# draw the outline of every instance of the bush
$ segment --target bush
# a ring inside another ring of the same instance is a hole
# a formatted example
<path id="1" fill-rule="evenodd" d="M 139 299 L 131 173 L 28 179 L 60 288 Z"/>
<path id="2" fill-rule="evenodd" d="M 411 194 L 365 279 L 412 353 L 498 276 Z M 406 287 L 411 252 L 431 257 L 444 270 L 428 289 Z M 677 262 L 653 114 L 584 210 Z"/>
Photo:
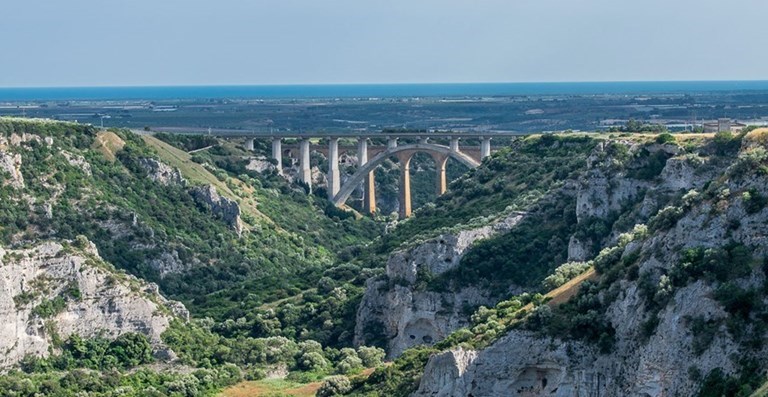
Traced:
<path id="1" fill-rule="evenodd" d="M 762 210 L 768 203 L 768 198 L 764 197 L 756 188 L 752 188 L 742 194 L 742 198 L 745 211 L 749 214 L 753 214 L 758 212 Z"/>
<path id="2" fill-rule="evenodd" d="M 350 380 L 346 376 L 340 375 L 330 377 L 322 383 L 316 394 L 317 397 L 329 397 L 341 395 L 345 394 L 351 391 L 352 387 Z"/>
<path id="3" fill-rule="evenodd" d="M 739 136 L 735 136 L 732 132 L 728 131 L 725 131 L 716 133 L 713 140 L 713 144 L 715 148 L 716 153 L 720 155 L 730 155 L 735 154 L 738 150 L 740 146 L 741 142 L 741 138 Z"/>
<path id="4" fill-rule="evenodd" d="M 590 263 L 580 262 L 568 262 L 555 269 L 554 273 L 544 279 L 543 286 L 545 290 L 552 290 L 563 285 L 573 278 L 581 274 L 591 267 Z"/>
<path id="5" fill-rule="evenodd" d="M 659 134 L 654 141 L 659 144 L 673 143 L 676 142 L 676 139 L 672 134 L 664 132 L 666 133 Z"/>
<path id="6" fill-rule="evenodd" d="M 304 353 L 297 359 L 297 365 L 299 369 L 307 371 L 318 372 L 324 371 L 329 365 L 328 361 L 325 358 L 322 353 L 313 351 L 311 352 Z"/>
<path id="7" fill-rule="evenodd" d="M 340 374 L 349 374 L 360 370 L 363 368 L 363 364 L 362 360 L 358 357 L 357 353 L 354 349 L 350 348 L 342 348 L 340 354 L 340 358 L 336 366 L 336 371 Z"/>
<path id="8" fill-rule="evenodd" d="M 364 367 L 368 368 L 375 367 L 381 365 L 384 359 L 385 355 L 385 351 L 383 349 L 376 347 L 372 347 L 362 346 L 358 348 L 358 355 L 361 360 Z"/>
<path id="9" fill-rule="evenodd" d="M 661 231 L 666 230 L 674 226 L 684 213 L 683 209 L 675 206 L 668 206 L 659 211 L 649 222 L 649 230 L 654 231 Z"/>

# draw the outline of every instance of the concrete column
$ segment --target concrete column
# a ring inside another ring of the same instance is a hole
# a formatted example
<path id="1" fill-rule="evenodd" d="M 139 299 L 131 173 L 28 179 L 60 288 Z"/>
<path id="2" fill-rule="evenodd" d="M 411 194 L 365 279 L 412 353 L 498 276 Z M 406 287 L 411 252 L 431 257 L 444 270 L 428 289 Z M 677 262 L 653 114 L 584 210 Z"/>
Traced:
<path id="1" fill-rule="evenodd" d="M 388 142 L 387 143 L 387 148 L 389 149 L 393 149 L 397 147 L 397 142 L 398 138 L 394 137 L 387 137 Z"/>
<path id="2" fill-rule="evenodd" d="M 300 142 L 299 152 L 300 168 L 300 172 L 299 174 L 300 180 L 310 186 L 310 191 L 312 184 L 312 179 L 310 161 L 310 143 L 309 139 L 302 139 Z"/>
<path id="3" fill-rule="evenodd" d="M 244 147 L 246 150 L 253 151 L 254 149 L 254 139 L 252 138 L 246 138 L 244 143 Z"/>
<path id="4" fill-rule="evenodd" d="M 481 137 L 481 146 L 480 150 L 481 154 L 481 159 L 483 159 L 491 155 L 491 147 L 490 143 L 491 139 L 490 137 Z"/>
<path id="5" fill-rule="evenodd" d="M 445 193 L 447 189 L 446 162 L 447 164 L 448 157 L 447 155 L 434 153 L 432 156 L 435 163 L 436 173 L 436 191 L 437 197 Z"/>
<path id="6" fill-rule="evenodd" d="M 400 164 L 400 182 L 399 191 L 400 189 L 399 215 L 400 219 L 404 219 L 410 217 L 412 212 L 411 203 L 410 180 L 410 164 L 412 153 L 399 153 L 397 157 L 398 157 Z"/>
<path id="7" fill-rule="evenodd" d="M 363 211 L 372 214 L 376 212 L 375 187 L 374 172 L 370 171 L 366 177 L 363 187 Z M 358 142 L 358 166 L 361 167 L 365 165 L 368 161 L 368 151 L 367 138 L 361 137 Z"/>
<path id="8" fill-rule="evenodd" d="M 339 157 L 338 150 L 338 138 L 333 137 L 329 139 L 328 166 L 328 173 L 327 177 L 328 181 L 328 198 L 332 200 L 339 191 L 340 187 Z"/>
<path id="9" fill-rule="evenodd" d="M 272 139 L 272 158 L 276 160 L 277 163 L 276 166 L 277 173 L 282 175 L 282 152 L 281 139 L 276 137 Z"/>
<path id="10" fill-rule="evenodd" d="M 452 137 L 450 141 L 450 150 L 453 152 L 459 152 L 459 138 L 457 137 Z"/>

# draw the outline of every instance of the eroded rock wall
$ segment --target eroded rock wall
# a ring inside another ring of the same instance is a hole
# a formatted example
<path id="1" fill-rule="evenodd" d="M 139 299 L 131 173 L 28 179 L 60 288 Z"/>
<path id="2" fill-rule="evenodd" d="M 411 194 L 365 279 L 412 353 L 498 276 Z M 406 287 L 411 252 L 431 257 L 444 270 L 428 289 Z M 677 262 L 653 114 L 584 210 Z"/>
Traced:
<path id="1" fill-rule="evenodd" d="M 167 328 L 174 317 L 188 319 L 189 314 L 181 303 L 167 300 L 158 294 L 157 286 L 115 271 L 99 257 L 95 247 L 89 243 L 84 247 L 76 249 L 57 242 L 41 242 L 28 249 L 0 249 L 0 352 L 0 368 L 6 368 L 17 363 L 26 355 L 48 356 L 53 348 L 52 341 L 54 337 L 65 339 L 74 333 L 84 337 L 102 336 L 110 339 L 129 332 L 142 333 L 149 338 L 159 357 L 174 357 L 162 343 L 160 336 Z M 39 309 L 43 303 L 58 299 L 66 301 L 65 307 L 58 312 L 45 314 Z"/>
<path id="2" fill-rule="evenodd" d="M 609 396 L 656 397 L 675 395 L 684 396 L 696 395 L 702 383 L 701 377 L 719 367 L 727 376 L 739 372 L 739 360 L 747 353 L 759 357 L 766 357 L 768 347 L 746 346 L 726 325 L 729 314 L 716 298 L 715 289 L 722 284 L 715 280 L 700 278 L 673 289 L 668 302 L 657 313 L 653 313 L 647 298 L 643 296 L 641 282 L 644 276 L 649 276 L 652 283 L 663 284 L 661 279 L 681 263 L 681 253 L 688 248 L 721 247 L 734 241 L 745 246 L 755 258 L 765 257 L 768 252 L 768 208 L 747 211 L 745 191 L 768 196 L 768 177 L 752 173 L 742 175 L 728 171 L 726 166 L 720 167 L 717 174 L 712 174 L 701 160 L 676 155 L 668 160 L 655 189 L 681 190 L 700 189 L 715 176 L 723 182 L 714 198 L 691 199 L 681 216 L 670 228 L 657 230 L 644 240 L 626 245 L 622 257 L 638 257 L 638 277 L 621 277 L 598 296 L 608 302 L 604 317 L 615 331 L 615 342 L 608 351 L 600 351 L 597 346 L 577 340 L 566 340 L 527 330 L 514 330 L 481 351 L 452 350 L 433 356 L 428 363 L 415 396 Z M 764 288 L 766 276 L 763 270 L 753 265 L 751 273 L 731 281 L 746 290 Z M 714 325 L 712 340 L 703 346 L 692 329 L 692 319 L 702 319 Z M 658 325 L 648 328 L 649 320 L 658 317 Z"/>
<path id="3" fill-rule="evenodd" d="M 365 293 L 358 311 L 355 332 L 356 345 L 371 344 L 374 333 L 386 339 L 388 355 L 394 358 L 410 347 L 423 344 L 430 345 L 441 340 L 453 331 L 468 324 L 468 308 L 493 304 L 495 299 L 488 292 L 476 287 L 469 287 L 456 291 L 437 292 L 420 289 L 415 284 L 422 272 L 437 276 L 458 266 L 462 257 L 473 243 L 513 228 L 525 215 L 521 213 L 515 213 L 492 225 L 450 234 L 441 235 L 409 249 L 395 252 L 389 258 L 386 267 L 386 277 L 367 280 Z"/>

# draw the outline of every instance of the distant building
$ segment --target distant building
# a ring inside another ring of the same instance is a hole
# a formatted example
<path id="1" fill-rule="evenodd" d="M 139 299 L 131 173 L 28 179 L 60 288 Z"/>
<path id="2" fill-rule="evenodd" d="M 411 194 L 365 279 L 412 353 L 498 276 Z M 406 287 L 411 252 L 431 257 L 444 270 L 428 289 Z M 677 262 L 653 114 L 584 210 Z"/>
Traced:
<path id="1" fill-rule="evenodd" d="M 732 120 L 728 118 L 721 118 L 714 122 L 708 122 L 703 124 L 704 132 L 706 133 L 727 132 L 725 131 L 736 132 L 741 131 L 746 125 L 737 121 Z"/>

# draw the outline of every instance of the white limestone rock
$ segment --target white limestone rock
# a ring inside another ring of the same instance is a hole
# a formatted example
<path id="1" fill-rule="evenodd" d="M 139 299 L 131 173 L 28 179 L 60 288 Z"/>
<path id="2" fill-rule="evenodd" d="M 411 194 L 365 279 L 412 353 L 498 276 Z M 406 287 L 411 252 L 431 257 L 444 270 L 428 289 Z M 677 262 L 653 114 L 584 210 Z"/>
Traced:
<path id="1" fill-rule="evenodd" d="M 88 176 L 92 176 L 91 166 L 83 156 L 70 153 L 66 151 L 62 151 L 61 154 L 65 157 L 69 164 L 80 169 Z"/>
<path id="2" fill-rule="evenodd" d="M 169 166 L 164 163 L 152 158 L 139 158 L 139 164 L 147 173 L 149 178 L 154 181 L 166 186 L 174 185 L 177 186 L 186 186 L 187 182 L 184 178 L 179 169 Z"/>
<path id="3" fill-rule="evenodd" d="M 619 280 L 615 290 L 619 292 L 610 302 L 604 316 L 615 330 L 615 343 L 610 352 L 601 352 L 594 346 L 577 341 L 566 341 L 515 329 L 488 347 L 479 351 L 468 365 L 459 364 L 446 353 L 436 355 L 430 359 L 415 396 L 585 396 L 600 395 L 611 396 L 656 397 L 672 395 L 695 395 L 701 383 L 692 378 L 689 371 L 694 370 L 704 375 L 719 367 L 728 375 L 738 370 L 737 362 L 743 348 L 722 322 L 710 345 L 698 354 L 693 351 L 694 336 L 689 323 L 690 318 L 724 320 L 727 315 L 721 304 L 712 297 L 718 284 L 701 279 L 675 290 L 669 304 L 658 313 L 659 323 L 651 337 L 644 336 L 643 326 L 648 320 L 646 303 L 640 294 L 637 280 Z M 739 191 L 753 187 L 764 195 L 768 193 L 768 178 L 762 176 L 728 181 L 729 198 L 722 202 L 703 202 L 689 209 L 676 225 L 667 231 L 660 231 L 645 241 L 626 245 L 624 256 L 639 253 L 639 273 L 668 274 L 679 261 L 680 254 L 685 248 L 723 246 L 727 241 L 734 240 L 753 248 L 753 254 L 758 257 L 768 254 L 768 208 L 752 214 L 745 212 Z M 736 281 L 744 288 L 761 288 L 765 280 L 761 272 L 754 273 Z M 768 356 L 768 346 L 752 352 L 759 356 Z M 739 219 L 738 227 L 734 228 L 732 219 Z"/>
<path id="4" fill-rule="evenodd" d="M 416 290 L 413 286 L 422 272 L 436 276 L 458 266 L 462 257 L 473 243 L 512 228 L 523 218 L 524 213 L 513 213 L 495 224 L 474 229 L 441 235 L 409 249 L 394 252 L 387 261 L 386 280 L 375 278 L 367 281 L 364 295 L 358 311 L 355 332 L 355 344 L 360 345 L 368 343 L 368 330 L 372 327 L 383 327 L 382 331 L 388 342 L 388 357 L 396 357 L 406 349 L 418 345 L 435 343 L 445 338 L 450 332 L 469 324 L 465 308 L 492 304 L 494 301 L 488 292 L 471 286 L 458 291 L 437 292 Z"/>
<path id="5" fill-rule="evenodd" d="M 251 157 L 248 164 L 244 167 L 248 170 L 255 171 L 259 173 L 262 173 L 276 169 L 276 166 L 265 157 L 263 155 L 258 157 Z"/>
<path id="6" fill-rule="evenodd" d="M 12 153 L 4 151 L 0 151 L 0 178 L 3 184 L 12 186 L 13 188 L 20 189 L 25 187 L 23 175 L 21 173 L 22 157 L 19 153 Z M 6 173 L 9 178 L 5 179 L 6 175 L 2 175 Z"/>
<path id="7" fill-rule="evenodd" d="M 241 211 L 237 202 L 226 197 L 219 195 L 216 188 L 210 184 L 193 188 L 190 192 L 197 202 L 209 208 L 211 212 L 221 217 L 222 220 L 240 235 L 242 234 L 244 227 L 241 217 Z"/>
<path id="8" fill-rule="evenodd" d="M 110 339 L 129 332 L 138 332 L 146 335 L 157 352 L 166 351 L 160 337 L 174 317 L 188 318 L 188 313 L 181 303 L 166 300 L 158 294 L 157 287 L 125 274 L 117 272 L 101 260 L 94 246 L 90 243 L 82 249 L 65 248 L 58 242 L 41 242 L 29 249 L 9 250 L 0 249 L 0 351 L 5 352 L 0 357 L 0 368 L 7 368 L 17 363 L 26 355 L 48 356 L 51 348 L 51 329 L 63 339 L 75 334 L 85 337 L 101 335 Z M 44 300 L 50 300 L 59 296 L 66 297 L 67 302 L 64 310 L 47 320 L 33 314 L 33 309 Z M 71 296 L 70 290 L 79 290 L 79 298 Z"/>

